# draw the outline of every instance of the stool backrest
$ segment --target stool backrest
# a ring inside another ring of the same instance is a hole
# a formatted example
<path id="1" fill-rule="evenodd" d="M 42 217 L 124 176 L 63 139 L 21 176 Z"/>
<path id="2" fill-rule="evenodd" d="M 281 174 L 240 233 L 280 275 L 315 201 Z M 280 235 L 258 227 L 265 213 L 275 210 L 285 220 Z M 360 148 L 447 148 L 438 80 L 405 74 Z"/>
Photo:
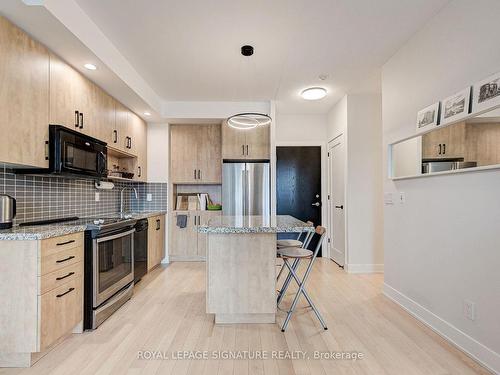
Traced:
<path id="1" fill-rule="evenodd" d="M 314 259 L 317 255 L 321 247 L 324 237 L 326 234 L 326 228 L 318 225 L 313 233 L 309 238 L 307 245 L 303 247 L 313 251 L 313 257 Z M 308 245 L 310 244 L 313 237 L 319 237 L 316 243 L 314 250 L 313 249 L 309 249 Z"/>

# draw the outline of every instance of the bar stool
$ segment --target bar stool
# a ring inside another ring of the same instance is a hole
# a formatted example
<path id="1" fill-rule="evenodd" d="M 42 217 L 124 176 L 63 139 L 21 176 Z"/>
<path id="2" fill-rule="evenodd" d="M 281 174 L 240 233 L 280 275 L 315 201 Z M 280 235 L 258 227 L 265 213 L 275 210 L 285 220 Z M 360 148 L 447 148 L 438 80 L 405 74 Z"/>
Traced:
<path id="1" fill-rule="evenodd" d="M 287 326 L 295 309 L 301 295 L 305 295 L 304 296 L 320 322 L 325 331 L 328 329 L 322 317 L 306 290 L 305 286 L 320 248 L 322 244 L 326 231 L 325 227 L 317 226 L 315 233 L 320 236 L 314 252 L 305 248 L 290 247 L 278 249 L 278 251 L 286 266 L 289 272 L 285 281 L 281 289 L 278 294 L 277 305 L 279 306 L 293 277 L 299 287 L 286 318 L 281 329 L 282 332 L 285 332 Z M 302 259 L 309 259 L 309 263 L 302 279 L 300 279 L 296 272 Z M 294 259 L 291 265 L 290 263 L 290 259 Z"/>
<path id="2" fill-rule="evenodd" d="M 304 241 L 300 241 L 301 237 L 303 234 L 303 232 L 298 235 L 297 239 L 291 239 L 277 240 L 277 248 L 290 247 L 303 247 L 304 244 L 308 239 L 311 234 L 311 232 L 307 232 L 305 235 Z M 311 226 L 313 225 L 313 224 L 310 220 L 306 222 Z"/>
<path id="3" fill-rule="evenodd" d="M 307 231 L 304 238 L 303 242 L 299 240 L 305 232 L 299 234 L 296 240 L 291 239 L 287 240 L 277 240 L 277 257 L 281 257 L 280 253 L 280 249 L 290 247 L 307 248 L 314 234 L 314 231 Z M 277 283 L 278 282 L 282 274 L 285 267 L 282 265 L 276 279 Z M 287 280 L 287 285 L 292 277 L 292 276 L 288 273 Z M 313 222 L 307 221 L 306 223 L 313 227 Z M 285 244 L 290 244 L 286 247 Z"/>

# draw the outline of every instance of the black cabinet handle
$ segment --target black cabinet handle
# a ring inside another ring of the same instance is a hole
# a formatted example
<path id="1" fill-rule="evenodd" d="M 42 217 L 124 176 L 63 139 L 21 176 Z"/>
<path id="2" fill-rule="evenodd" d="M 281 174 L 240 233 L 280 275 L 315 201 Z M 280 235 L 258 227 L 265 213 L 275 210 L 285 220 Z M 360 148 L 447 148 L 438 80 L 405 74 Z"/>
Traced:
<path id="1" fill-rule="evenodd" d="M 194 179 L 197 179 L 197 173 L 195 168 L 194 173 Z"/>
<path id="2" fill-rule="evenodd" d="M 160 219 L 156 219 L 156 230 L 159 230 L 160 228 Z"/>
<path id="3" fill-rule="evenodd" d="M 80 124 L 79 128 L 82 129 L 83 129 L 84 125 L 84 114 L 82 113 L 78 114 L 80 115 Z"/>
<path id="4" fill-rule="evenodd" d="M 70 257 L 61 260 L 57 260 L 56 263 L 62 263 L 75 258 L 75 256 L 68 256 Z"/>
<path id="5" fill-rule="evenodd" d="M 443 155 L 446 154 L 446 144 L 443 144 Z"/>
<path id="6" fill-rule="evenodd" d="M 141 168 L 142 167 L 138 166 L 138 177 L 141 177 L 142 171 L 141 173 Z"/>
<path id="7" fill-rule="evenodd" d="M 59 277 L 56 278 L 57 281 L 62 280 L 75 274 L 75 272 L 69 272 L 67 275 Z"/>
<path id="8" fill-rule="evenodd" d="M 335 206 L 336 209 L 343 209 L 343 205 L 339 205 L 341 206 Z"/>
<path id="9" fill-rule="evenodd" d="M 250 146 L 246 145 L 246 154 L 248 157 L 249 153 L 249 147 Z"/>
<path id="10" fill-rule="evenodd" d="M 245 147 L 246 146 L 242 145 L 242 155 L 245 155 Z"/>
<path id="11" fill-rule="evenodd" d="M 61 294 L 56 295 L 57 298 L 63 297 L 65 295 L 73 291 L 74 290 L 76 289 L 72 287 L 73 288 L 69 288 L 68 291 L 65 292 Z"/>
<path id="12" fill-rule="evenodd" d="M 79 126 L 79 111 L 75 110 L 75 127 L 78 128 Z"/>
<path id="13" fill-rule="evenodd" d="M 442 146 L 443 145 L 439 144 L 439 150 L 438 154 L 441 155 L 442 153 Z"/>
<path id="14" fill-rule="evenodd" d="M 113 130 L 114 138 L 113 143 L 117 143 L 118 137 L 118 135 L 117 130 Z"/>
<path id="15" fill-rule="evenodd" d="M 69 240 L 69 241 L 58 243 L 57 242 L 56 246 L 60 246 L 68 244 L 73 243 L 76 241 L 74 240 Z"/>
<path id="16" fill-rule="evenodd" d="M 201 170 L 198 170 L 198 179 L 201 179 Z"/>

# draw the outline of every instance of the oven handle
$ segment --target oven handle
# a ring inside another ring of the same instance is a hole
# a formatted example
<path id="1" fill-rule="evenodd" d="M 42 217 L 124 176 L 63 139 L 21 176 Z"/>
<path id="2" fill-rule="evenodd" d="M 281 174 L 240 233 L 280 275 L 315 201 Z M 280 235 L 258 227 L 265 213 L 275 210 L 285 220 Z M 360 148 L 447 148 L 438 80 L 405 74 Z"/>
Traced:
<path id="1" fill-rule="evenodd" d="M 124 232 L 123 232 L 110 236 L 99 238 L 97 239 L 97 243 L 98 243 L 115 239 L 119 238 L 124 237 L 135 232 L 135 230 L 134 228 L 128 231 Z"/>

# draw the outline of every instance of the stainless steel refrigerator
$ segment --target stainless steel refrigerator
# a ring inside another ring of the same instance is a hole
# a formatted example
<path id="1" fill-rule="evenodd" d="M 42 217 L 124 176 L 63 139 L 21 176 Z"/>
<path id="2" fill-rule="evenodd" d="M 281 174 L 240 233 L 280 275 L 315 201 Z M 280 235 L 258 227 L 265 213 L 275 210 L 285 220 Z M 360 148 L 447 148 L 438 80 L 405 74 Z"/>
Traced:
<path id="1" fill-rule="evenodd" d="M 269 162 L 224 162 L 223 166 L 222 187 L 222 209 L 224 215 L 242 215 L 246 216 L 253 215 L 257 215 L 270 216 L 270 169 Z"/>

